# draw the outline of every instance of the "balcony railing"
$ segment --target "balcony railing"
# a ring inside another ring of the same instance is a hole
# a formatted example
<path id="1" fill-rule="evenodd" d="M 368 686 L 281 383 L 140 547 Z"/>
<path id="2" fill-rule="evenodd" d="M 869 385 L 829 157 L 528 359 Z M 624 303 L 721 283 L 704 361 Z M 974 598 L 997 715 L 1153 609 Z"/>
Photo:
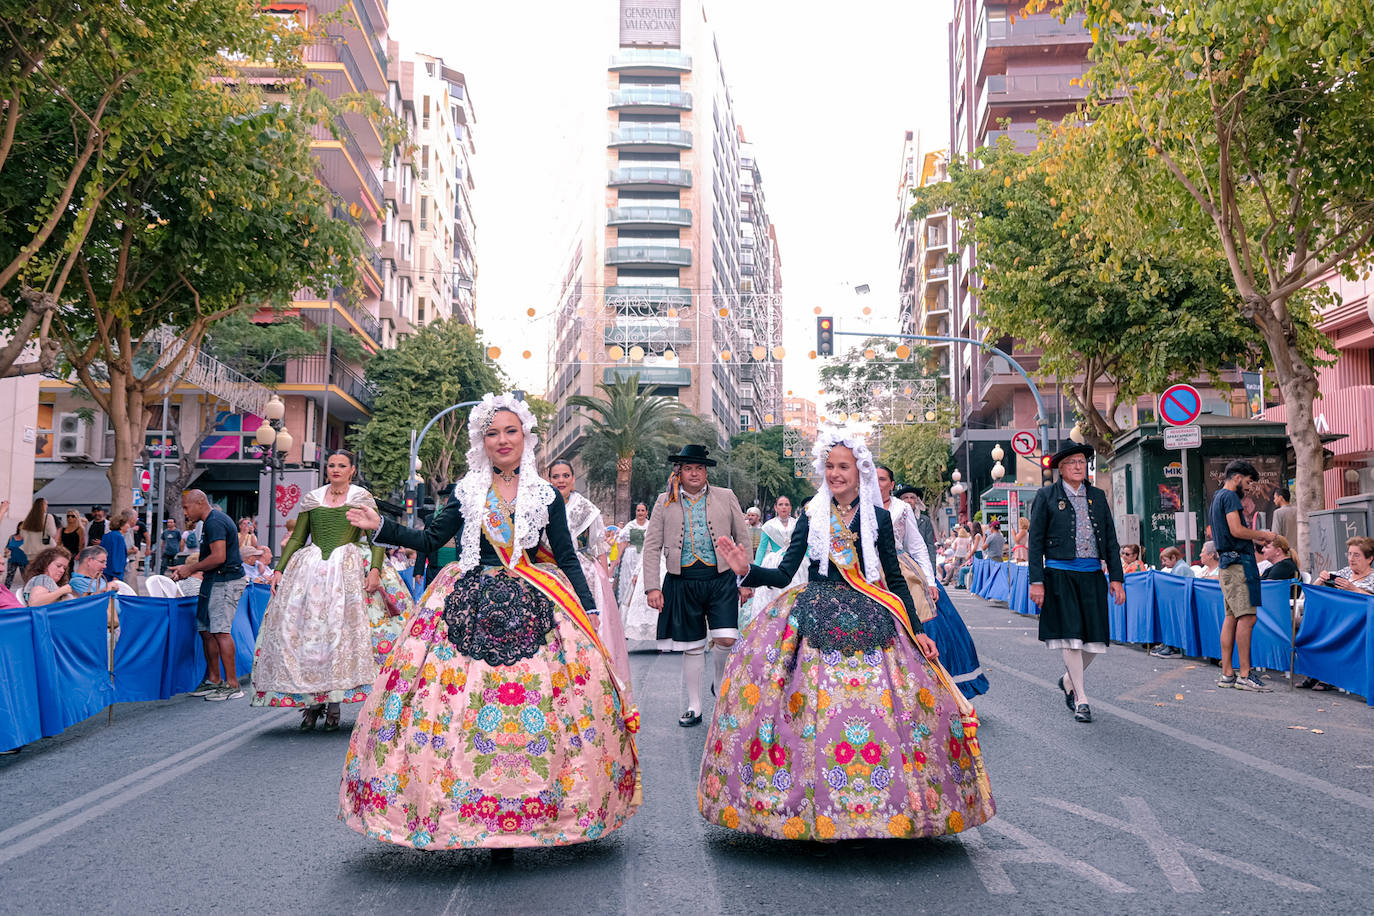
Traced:
<path id="1" fill-rule="evenodd" d="M 687 188 L 692 186 L 692 175 L 690 171 L 679 168 L 669 168 L 642 166 L 611 169 L 609 173 L 608 185 L 613 187 L 635 185 L 663 185 Z"/>
<path id="2" fill-rule="evenodd" d="M 317 141 L 341 143 L 357 170 L 365 187 L 380 208 L 385 198 L 381 181 L 346 124 L 336 121 L 335 126 L 337 134 L 325 125 L 317 124 L 311 126 L 311 137 Z"/>
<path id="3" fill-rule="evenodd" d="M 987 77 L 984 97 L 989 103 L 1063 101 L 1086 98 L 1086 89 L 1082 86 L 1082 74 L 1002 74 Z"/>
<path id="4" fill-rule="evenodd" d="M 606 249 L 605 261 L 606 265 L 633 264 L 658 264 L 683 267 L 691 266 L 692 252 L 688 248 L 664 246 L 611 246 Z"/>
<path id="5" fill-rule="evenodd" d="M 292 361 L 287 364 L 286 386 L 299 385 L 333 385 L 371 411 L 375 399 L 375 391 L 358 372 L 336 357 L 326 360 L 323 354 Z"/>
<path id="6" fill-rule="evenodd" d="M 641 126 L 628 126 L 610 130 L 608 145 L 617 147 L 624 146 L 663 146 L 687 149 L 692 148 L 693 138 L 691 131 L 678 128 Z"/>
<path id="7" fill-rule="evenodd" d="M 382 323 L 358 306 L 343 300 L 343 290 L 336 289 L 332 298 L 332 306 L 353 321 L 376 346 L 382 346 Z M 324 295 L 310 288 L 303 288 L 294 293 L 297 308 L 305 310 L 327 310 L 330 304 Z M 382 269 L 378 268 L 379 276 Z"/>
<path id="8" fill-rule="evenodd" d="M 626 379 L 634 375 L 638 375 L 638 383 L 645 386 L 650 385 L 685 387 L 691 385 L 691 370 L 687 368 L 674 368 L 631 366 L 606 367 L 603 371 L 603 380 L 608 383 Z"/>
<path id="9" fill-rule="evenodd" d="M 679 71 L 690 71 L 692 67 L 692 56 L 673 50 L 641 48 L 643 49 L 622 49 L 610 57 L 610 69 L 614 70 L 658 68 Z"/>
<path id="10" fill-rule="evenodd" d="M 989 44 L 1015 45 L 1025 43 L 1039 43 L 1043 39 L 1054 39 L 1077 38 L 1086 43 L 1092 41 L 1082 15 L 1071 16 L 1068 22 L 1061 23 L 1055 15 L 1040 16 L 1023 16 L 1014 22 L 988 20 L 987 36 Z"/>
<path id="11" fill-rule="evenodd" d="M 353 55 L 343 40 L 329 35 L 330 40 L 313 43 L 305 48 L 303 57 L 306 63 L 342 63 L 352 80 L 355 91 L 361 92 L 366 91 L 366 83 Z"/>
<path id="12" fill-rule="evenodd" d="M 633 87 L 610 91 L 609 108 L 632 108 L 643 107 L 688 110 L 692 109 L 692 94 L 683 90 L 655 87 Z"/>
<path id="13" fill-rule="evenodd" d="M 642 301 L 648 304 L 682 308 L 690 307 L 692 300 L 692 295 L 689 289 L 681 287 L 672 287 L 615 285 L 606 287 L 605 296 L 608 304 L 615 305 L 617 300 L 629 303 Z"/>
<path id="14" fill-rule="evenodd" d="M 385 80 L 388 65 L 388 58 L 385 51 L 378 38 L 378 31 L 375 27 L 366 9 L 366 4 L 353 0 L 351 6 L 358 14 L 360 28 L 365 32 L 380 65 L 382 75 Z"/>
<path id="15" fill-rule="evenodd" d="M 640 206 L 613 207 L 608 210 L 607 226 L 617 226 L 631 224 L 657 224 L 687 227 L 692 226 L 692 211 L 688 209 L 664 207 Z"/>

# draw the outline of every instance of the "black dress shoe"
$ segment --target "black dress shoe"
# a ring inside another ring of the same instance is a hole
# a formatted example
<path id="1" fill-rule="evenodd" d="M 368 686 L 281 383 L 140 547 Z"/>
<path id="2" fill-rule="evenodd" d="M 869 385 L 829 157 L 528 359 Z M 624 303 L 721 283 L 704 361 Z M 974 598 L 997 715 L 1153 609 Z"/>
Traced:
<path id="1" fill-rule="evenodd" d="M 691 727 L 701 724 L 702 720 L 702 715 L 698 712 L 688 709 L 679 719 L 679 725 L 682 727 Z"/>
<path id="2" fill-rule="evenodd" d="M 1075 720 L 1082 723 L 1089 723 L 1093 721 L 1092 714 L 1089 705 L 1085 704 L 1079 704 L 1076 709 L 1074 715 Z"/>
<path id="3" fill-rule="evenodd" d="M 1060 677 L 1058 684 L 1059 687 L 1064 694 L 1066 705 L 1070 712 L 1075 712 L 1072 690 L 1066 685 L 1067 674 Z"/>

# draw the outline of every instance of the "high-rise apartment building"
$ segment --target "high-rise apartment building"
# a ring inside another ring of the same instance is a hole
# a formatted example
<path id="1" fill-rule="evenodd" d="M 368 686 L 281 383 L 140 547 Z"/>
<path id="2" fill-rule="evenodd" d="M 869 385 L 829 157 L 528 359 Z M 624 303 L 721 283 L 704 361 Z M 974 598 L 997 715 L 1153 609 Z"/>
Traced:
<path id="1" fill-rule="evenodd" d="M 640 384 L 676 398 L 714 425 L 722 441 L 742 429 L 764 425 L 778 412 L 781 274 L 775 236 L 764 206 L 758 164 L 742 140 L 718 48 L 699 0 L 618 0 L 617 36 L 609 42 L 601 139 L 605 152 L 588 158 L 586 208 L 572 215 L 579 222 L 563 265 L 555 307 L 555 336 L 550 348 L 548 398 L 559 404 L 572 394 L 596 394 L 596 384 L 635 375 Z M 548 456 L 575 455 L 582 438 L 583 420 L 565 407 L 553 420 L 546 447 Z"/>
<path id="2" fill-rule="evenodd" d="M 794 396 L 786 396 L 783 400 L 783 421 L 785 426 L 797 429 L 807 442 L 814 442 L 817 436 L 819 423 L 818 416 L 818 409 L 816 403 L 808 399 Z"/>
<path id="3" fill-rule="evenodd" d="M 900 305 L 899 316 L 902 333 L 935 336 L 951 336 L 949 261 L 951 229 L 949 210 L 934 212 L 921 219 L 913 219 L 910 214 L 913 190 L 948 180 L 946 153 L 942 150 L 922 153 L 919 140 L 912 131 L 906 131 L 904 140 L 898 188 L 898 204 L 894 230 L 897 242 Z M 926 367 L 926 377 L 936 379 L 936 393 L 941 397 L 950 398 L 954 389 L 951 368 L 954 344 L 947 342 L 930 342 L 925 344 L 930 354 Z"/>
<path id="4" fill-rule="evenodd" d="M 1035 127 L 1038 120 L 1059 121 L 1073 112 L 1086 95 L 1080 79 L 1088 67 L 1087 53 L 1092 41 L 1079 16 L 1061 24 L 1053 13 L 1022 15 L 1023 3 L 1016 0 L 955 0 L 950 33 L 950 107 L 951 155 L 964 157 L 1004 135 L 1011 137 L 1019 150 L 1036 146 Z M 1030 426 L 1035 414 L 1033 400 L 1022 382 L 999 357 L 990 357 L 971 344 L 961 344 L 952 348 L 952 392 L 959 404 L 966 428 Z M 965 248 L 954 265 L 948 285 L 953 334 L 980 339 L 987 333 L 979 324 L 976 283 L 970 283 L 974 253 Z M 1018 360 L 1031 371 L 1037 362 L 1035 356 L 1017 348 Z M 957 226 L 949 226 L 948 239 L 957 243 Z"/>
<path id="5" fill-rule="evenodd" d="M 330 129 L 317 128 L 313 146 L 319 175 L 337 199 L 336 214 L 355 223 L 367 245 L 359 266 L 361 281 L 358 290 L 301 289 L 291 306 L 307 325 L 324 328 L 329 335 L 354 335 L 367 353 L 394 345 L 396 322 L 381 319 L 384 263 L 380 252 L 387 203 L 382 176 L 383 162 L 393 154 L 375 122 L 361 110 L 344 113 Z M 385 103 L 392 99 L 389 65 L 396 46 L 388 48 L 386 3 L 381 0 L 312 0 L 268 6 L 271 12 L 296 17 L 304 28 L 322 28 L 322 39 L 306 51 L 309 83 L 333 99 L 354 93 L 370 95 Z M 361 366 L 332 351 L 287 363 L 279 392 L 286 406 L 285 424 L 294 434 L 296 445 L 286 460 L 313 464 L 326 450 L 343 445 L 348 425 L 364 422 L 370 416 L 372 394 L 365 382 Z"/>
<path id="6" fill-rule="evenodd" d="M 474 284 L 476 276 L 474 242 L 476 229 L 471 196 L 474 185 L 471 160 L 475 151 L 471 132 L 475 117 L 464 74 L 445 64 L 443 59 L 419 53 L 401 64 L 401 94 L 413 104 L 418 126 L 411 139 L 413 162 L 417 175 L 417 190 L 411 213 L 416 239 L 412 275 L 416 290 L 416 323 L 420 325 L 455 317 L 467 324 L 475 324 Z"/>

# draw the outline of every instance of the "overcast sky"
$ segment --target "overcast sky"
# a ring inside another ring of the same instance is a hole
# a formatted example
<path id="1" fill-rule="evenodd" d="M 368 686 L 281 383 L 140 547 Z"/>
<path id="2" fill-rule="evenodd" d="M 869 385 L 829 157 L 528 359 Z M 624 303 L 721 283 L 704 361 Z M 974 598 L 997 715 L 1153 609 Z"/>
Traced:
<path id="1" fill-rule="evenodd" d="M 897 330 L 896 196 L 904 131 L 918 131 L 923 151 L 944 148 L 947 142 L 947 27 L 953 0 L 850 0 L 840 3 L 722 0 L 706 9 L 716 32 L 739 123 L 753 142 L 783 259 L 785 327 L 784 389 L 816 399 L 816 362 L 805 357 L 814 346 L 813 308 L 821 305 L 837 317 L 838 330 Z M 604 156 L 604 150 L 570 149 L 581 113 L 604 119 L 605 64 L 615 44 L 612 26 L 618 0 L 474 0 L 391 0 L 391 34 L 405 50 L 436 54 L 465 73 L 475 113 L 478 323 L 490 341 L 502 348 L 501 364 L 518 383 L 537 393 L 546 387 L 545 344 L 569 239 L 556 210 L 570 193 L 568 164 L 585 155 Z M 867 283 L 873 292 L 860 298 L 852 287 Z M 531 306 L 538 311 L 533 323 L 524 312 Z M 864 325 L 861 308 L 872 308 Z"/>

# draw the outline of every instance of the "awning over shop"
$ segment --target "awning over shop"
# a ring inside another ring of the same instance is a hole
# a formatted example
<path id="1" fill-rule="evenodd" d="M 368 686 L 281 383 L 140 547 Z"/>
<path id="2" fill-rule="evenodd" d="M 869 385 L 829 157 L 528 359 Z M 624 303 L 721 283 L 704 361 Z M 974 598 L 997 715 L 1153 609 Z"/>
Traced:
<path id="1" fill-rule="evenodd" d="M 105 467 L 94 465 L 75 465 L 65 470 L 36 493 L 35 497 L 47 500 L 50 513 L 60 514 L 69 509 L 77 509 L 84 513 L 96 506 L 109 507 L 111 500 L 111 490 Z"/>
<path id="2" fill-rule="evenodd" d="M 258 462 L 242 462 L 240 463 L 224 463 L 204 465 L 200 467 L 189 487 L 204 490 L 207 494 L 238 493 L 256 493 L 259 488 L 259 473 L 261 466 Z"/>

